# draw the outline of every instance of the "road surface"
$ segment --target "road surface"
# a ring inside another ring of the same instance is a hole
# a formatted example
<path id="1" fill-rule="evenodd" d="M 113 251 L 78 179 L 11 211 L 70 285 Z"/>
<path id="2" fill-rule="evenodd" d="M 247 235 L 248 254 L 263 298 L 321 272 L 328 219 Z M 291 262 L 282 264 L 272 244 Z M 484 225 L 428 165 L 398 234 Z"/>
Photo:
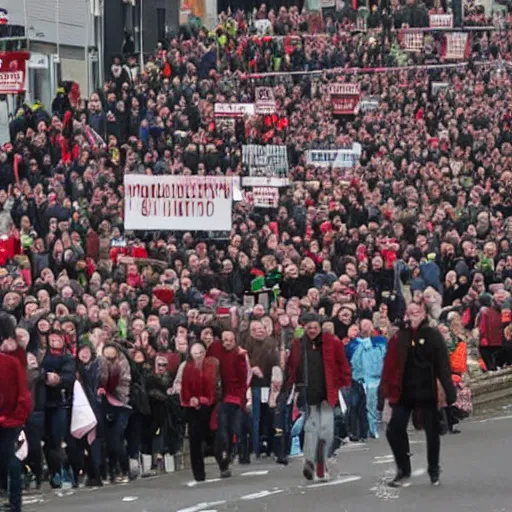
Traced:
<path id="1" fill-rule="evenodd" d="M 213 481 L 192 485 L 189 471 L 137 481 L 124 485 L 109 486 L 99 489 L 82 489 L 56 492 L 47 490 L 40 496 L 32 495 L 25 498 L 24 512 L 221 512 L 225 511 L 252 512 L 405 512 L 512 512 L 512 416 L 464 423 L 462 435 L 443 436 L 441 454 L 443 470 L 440 487 L 431 487 L 426 472 L 425 445 L 423 432 L 411 434 L 414 476 L 410 487 L 397 490 L 388 488 L 385 483 L 394 473 L 394 467 L 385 438 L 362 445 L 354 445 L 340 449 L 335 463 L 329 464 L 333 480 L 328 484 L 306 483 L 301 474 L 302 459 L 292 459 L 288 467 L 283 467 L 269 461 L 261 461 L 248 466 L 234 466 L 232 479 L 219 480 L 216 465 L 207 466 L 207 477 Z"/>

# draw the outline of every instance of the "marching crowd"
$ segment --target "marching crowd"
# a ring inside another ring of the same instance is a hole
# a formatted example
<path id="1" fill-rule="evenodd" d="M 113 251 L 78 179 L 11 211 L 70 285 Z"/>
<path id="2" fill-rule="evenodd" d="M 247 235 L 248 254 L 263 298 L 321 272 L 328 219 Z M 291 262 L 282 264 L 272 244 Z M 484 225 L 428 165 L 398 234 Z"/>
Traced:
<path id="1" fill-rule="evenodd" d="M 402 326 L 407 304 L 426 309 L 424 322 L 441 334 L 455 391 L 450 389 L 443 366 L 435 407 L 445 431 L 457 432 L 457 423 L 471 412 L 467 359 L 471 353 L 486 372 L 512 364 L 512 256 L 511 239 L 512 87 L 507 61 L 512 53 L 512 31 L 474 33 L 470 59 L 463 68 L 418 69 L 357 75 L 363 94 L 378 99 L 378 108 L 339 118 L 332 114 L 325 85 L 336 79 L 328 68 L 428 62 L 428 53 L 411 58 L 390 41 L 380 46 L 372 35 L 346 33 L 340 16 L 326 38 L 300 37 L 300 44 L 267 35 L 253 38 L 247 19 L 226 18 L 215 33 L 190 28 L 162 44 L 141 71 L 134 57 L 113 60 L 110 81 L 88 98 L 77 98 L 76 89 L 60 89 L 50 109 L 39 103 L 21 106 L 10 124 L 11 141 L 0 149 L 0 264 L 2 367 L 15 356 L 17 375 L 0 371 L 0 377 L 18 385 L 4 384 L 0 407 L 13 406 L 13 415 L 0 415 L 0 445 L 4 452 L 9 433 L 22 427 L 29 454 L 23 459 L 7 456 L 0 479 L 3 490 L 10 479 L 11 511 L 21 510 L 21 472 L 39 488 L 46 477 L 54 489 L 67 484 L 99 486 L 107 480 L 119 482 L 173 468 L 171 456 L 181 452 L 187 431 L 194 479 L 205 480 L 204 453 L 214 454 L 224 478 L 236 453 L 240 464 L 273 453 L 279 463 L 305 451 L 305 477 L 326 477 L 326 460 L 342 443 L 378 437 L 380 421 L 389 422 L 388 402 L 396 398 L 396 387 L 380 385 L 389 341 Z M 219 239 L 206 232 L 126 232 L 123 226 L 124 174 L 243 175 L 242 144 L 250 143 L 287 145 L 290 186 L 281 189 L 278 208 L 258 208 L 244 201 L 233 204 L 233 229 Z M 275 115 L 238 118 L 230 126 L 214 118 L 214 103 L 252 102 L 257 83 L 273 86 L 277 107 Z M 362 145 L 361 159 L 351 169 L 307 165 L 304 149 L 349 148 L 355 141 Z M 267 13 L 262 6 L 256 19 L 268 20 L 276 34 L 303 33 L 309 27 L 294 8 Z M 324 74 L 247 79 L 246 72 L 324 70 Z M 72 419 L 84 403 L 91 428 L 76 428 Z M 265 301 L 248 307 L 243 298 L 265 295 Z M 407 311 L 409 321 L 422 313 Z M 433 81 L 445 84 L 434 91 Z"/>

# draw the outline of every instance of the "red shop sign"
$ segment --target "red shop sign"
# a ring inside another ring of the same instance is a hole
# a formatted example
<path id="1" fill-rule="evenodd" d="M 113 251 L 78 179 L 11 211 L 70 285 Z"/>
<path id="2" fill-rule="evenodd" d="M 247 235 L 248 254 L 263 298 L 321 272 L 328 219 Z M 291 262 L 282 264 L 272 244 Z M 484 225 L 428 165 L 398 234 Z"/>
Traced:
<path id="1" fill-rule="evenodd" d="M 25 81 L 26 63 L 30 55 L 28 52 L 0 52 L 0 94 L 17 94 L 25 91 Z"/>

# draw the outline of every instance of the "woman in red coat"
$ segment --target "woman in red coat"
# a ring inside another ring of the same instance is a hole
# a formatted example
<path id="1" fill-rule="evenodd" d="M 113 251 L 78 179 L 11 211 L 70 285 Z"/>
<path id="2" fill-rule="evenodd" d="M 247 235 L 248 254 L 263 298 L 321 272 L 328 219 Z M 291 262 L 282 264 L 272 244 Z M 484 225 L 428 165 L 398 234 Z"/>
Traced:
<path id="1" fill-rule="evenodd" d="M 191 347 L 190 354 L 191 358 L 186 363 L 183 371 L 181 393 L 181 404 L 185 408 L 188 426 L 188 434 L 190 446 L 190 456 L 193 475 L 196 481 L 205 481 L 205 471 L 203 445 L 209 432 L 210 415 L 215 402 L 218 377 L 218 360 L 211 357 L 206 357 L 206 348 L 200 343 L 196 343 Z"/>

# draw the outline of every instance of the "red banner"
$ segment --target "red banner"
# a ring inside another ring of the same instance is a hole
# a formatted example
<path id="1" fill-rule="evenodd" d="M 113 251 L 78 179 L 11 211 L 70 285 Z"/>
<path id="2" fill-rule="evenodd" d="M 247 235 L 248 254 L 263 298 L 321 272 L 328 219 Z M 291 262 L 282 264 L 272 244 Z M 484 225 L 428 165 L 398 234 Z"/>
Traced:
<path id="1" fill-rule="evenodd" d="M 30 55 L 28 52 L 0 52 L 0 94 L 17 94 L 25 91 L 25 81 L 26 63 Z"/>
<path id="2" fill-rule="evenodd" d="M 360 99 L 360 83 L 334 83 L 329 85 L 329 90 L 331 101 L 333 108 L 333 114 L 338 115 L 353 115 L 356 113 L 356 109 Z"/>

